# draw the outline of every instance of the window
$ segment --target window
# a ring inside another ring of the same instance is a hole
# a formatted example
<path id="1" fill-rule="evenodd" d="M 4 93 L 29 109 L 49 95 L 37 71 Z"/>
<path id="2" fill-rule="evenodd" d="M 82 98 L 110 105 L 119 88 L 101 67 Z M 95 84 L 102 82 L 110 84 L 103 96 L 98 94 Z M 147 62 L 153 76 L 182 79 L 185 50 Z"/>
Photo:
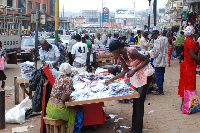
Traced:
<path id="1" fill-rule="evenodd" d="M 31 1 L 28 1 L 28 9 L 33 9 L 33 6 Z"/>
<path id="2" fill-rule="evenodd" d="M 7 0 L 7 6 L 13 7 L 12 6 L 12 0 Z"/>
<path id="3" fill-rule="evenodd" d="M 36 3 L 36 10 L 40 10 L 40 3 Z"/>
<path id="4" fill-rule="evenodd" d="M 46 11 L 46 4 L 43 4 L 42 7 L 43 10 Z"/>

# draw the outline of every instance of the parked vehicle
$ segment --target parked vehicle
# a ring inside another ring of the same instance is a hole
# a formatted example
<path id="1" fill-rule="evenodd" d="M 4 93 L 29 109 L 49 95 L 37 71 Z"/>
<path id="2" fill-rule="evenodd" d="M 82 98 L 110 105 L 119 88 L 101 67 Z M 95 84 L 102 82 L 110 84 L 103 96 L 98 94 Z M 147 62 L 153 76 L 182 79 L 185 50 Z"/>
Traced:
<path id="1" fill-rule="evenodd" d="M 34 61 L 35 53 L 35 38 L 29 37 L 23 37 L 21 41 L 21 51 L 18 55 L 18 57 L 17 55 L 18 59 L 23 59 L 31 61 Z M 39 54 L 39 49 L 40 47 L 38 42 L 37 57 Z"/>

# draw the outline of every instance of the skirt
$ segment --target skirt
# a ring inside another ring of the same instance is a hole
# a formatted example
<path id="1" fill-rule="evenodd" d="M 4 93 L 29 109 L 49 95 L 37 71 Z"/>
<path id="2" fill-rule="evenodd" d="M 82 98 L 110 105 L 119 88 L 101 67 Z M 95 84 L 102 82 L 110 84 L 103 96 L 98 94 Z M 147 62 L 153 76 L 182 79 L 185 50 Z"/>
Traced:
<path id="1" fill-rule="evenodd" d="M 4 70 L 0 70 L 0 80 L 6 80 L 7 77 L 3 71 Z"/>

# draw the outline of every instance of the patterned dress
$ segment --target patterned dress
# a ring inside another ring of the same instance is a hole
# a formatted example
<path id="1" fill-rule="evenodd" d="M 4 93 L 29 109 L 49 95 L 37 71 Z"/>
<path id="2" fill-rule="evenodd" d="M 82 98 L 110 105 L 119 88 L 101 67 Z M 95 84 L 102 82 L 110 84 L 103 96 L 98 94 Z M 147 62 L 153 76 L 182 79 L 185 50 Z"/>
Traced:
<path id="1" fill-rule="evenodd" d="M 60 54 L 59 66 L 66 61 L 65 56 L 65 51 L 64 53 L 65 47 L 61 44 L 63 43 L 58 42 L 58 47 Z"/>
<path id="2" fill-rule="evenodd" d="M 184 91 L 187 90 L 191 90 L 189 91 L 196 90 L 196 61 L 191 58 L 189 51 L 190 48 L 193 48 L 195 51 L 196 54 L 198 50 L 198 47 L 197 47 L 195 42 L 194 41 L 191 37 L 187 36 L 184 44 L 184 60 L 180 65 L 180 77 L 178 89 L 178 93 L 180 96 L 180 97 L 184 98 Z"/>
<path id="3" fill-rule="evenodd" d="M 63 94 L 71 94 L 73 86 L 73 82 L 71 78 L 67 77 L 66 75 L 62 75 L 58 77 L 55 82 L 51 92 L 49 101 L 47 105 L 46 112 L 47 115 L 45 116 L 54 119 L 61 119 L 67 121 L 67 126 L 66 124 L 67 132 L 68 133 L 72 133 L 74 129 L 75 118 L 76 116 L 76 112 L 73 107 L 68 107 L 68 109 L 65 105 L 65 101 L 61 101 L 63 100 L 61 98 Z"/>

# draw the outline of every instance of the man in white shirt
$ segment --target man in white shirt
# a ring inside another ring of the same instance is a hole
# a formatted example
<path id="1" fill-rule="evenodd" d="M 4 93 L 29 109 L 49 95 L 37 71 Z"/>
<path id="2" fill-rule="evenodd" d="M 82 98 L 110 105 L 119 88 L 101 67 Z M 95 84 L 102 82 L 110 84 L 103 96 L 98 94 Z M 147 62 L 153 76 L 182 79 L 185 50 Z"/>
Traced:
<path id="1" fill-rule="evenodd" d="M 71 53 L 72 55 L 73 60 L 74 58 L 73 66 L 78 68 L 83 67 L 87 66 L 86 65 L 86 62 L 88 51 L 87 45 L 86 44 L 81 42 L 81 36 L 77 34 L 75 37 L 75 38 L 77 42 L 75 45 L 73 45 Z"/>
<path id="2" fill-rule="evenodd" d="M 71 39 L 68 46 L 67 51 L 68 49 L 68 54 L 69 64 L 72 65 L 73 65 L 74 58 L 73 60 L 72 55 L 71 53 L 73 45 L 77 43 L 77 41 L 75 39 L 75 35 L 73 35 L 72 34 Z"/>
<path id="3" fill-rule="evenodd" d="M 109 33 L 108 32 L 107 45 L 109 45 L 113 40 L 114 42 L 114 39 L 111 35 L 113 34 Z"/>
<path id="4" fill-rule="evenodd" d="M 155 77 L 156 83 L 158 87 L 158 89 L 156 93 L 153 94 L 160 95 L 164 95 L 163 89 L 163 85 L 164 79 L 165 68 L 168 64 L 168 48 L 169 44 L 168 42 L 168 38 L 167 38 L 164 36 L 159 36 L 159 32 L 158 30 L 154 30 L 152 34 L 154 39 L 155 39 L 154 44 L 153 53 L 151 53 L 151 57 L 154 58 L 153 64 L 155 68 Z"/>

